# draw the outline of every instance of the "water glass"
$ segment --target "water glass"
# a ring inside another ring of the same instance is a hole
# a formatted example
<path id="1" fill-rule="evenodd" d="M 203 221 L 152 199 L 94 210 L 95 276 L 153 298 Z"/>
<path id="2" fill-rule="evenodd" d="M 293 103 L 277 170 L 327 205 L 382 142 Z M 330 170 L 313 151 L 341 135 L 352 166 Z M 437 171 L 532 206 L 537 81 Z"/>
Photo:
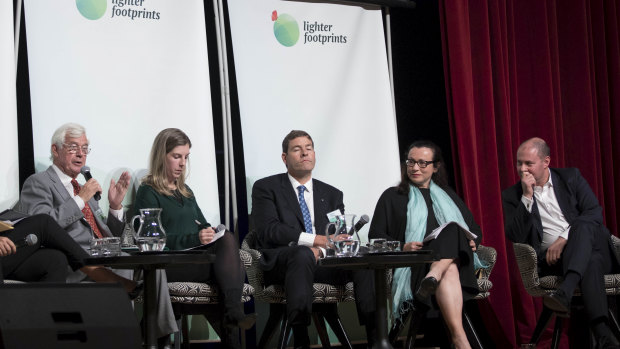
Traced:
<path id="1" fill-rule="evenodd" d="M 92 239 L 90 245 L 90 255 L 94 257 L 111 257 L 120 255 L 121 251 L 121 245 L 119 237 L 105 237 L 107 238 Z"/>
<path id="2" fill-rule="evenodd" d="M 390 252 L 399 251 L 400 249 L 400 241 L 385 241 L 383 244 L 385 251 Z"/>
<path id="3" fill-rule="evenodd" d="M 384 244 L 387 240 L 383 238 L 374 238 L 376 239 L 371 239 L 369 244 L 368 246 L 369 248 L 369 252 L 372 253 L 383 252 L 384 250 Z"/>
<path id="4" fill-rule="evenodd" d="M 360 246 L 360 242 L 357 240 L 341 240 L 343 241 L 339 241 L 335 242 L 335 244 L 337 252 L 337 256 L 342 257 L 351 257 L 357 255 Z"/>
<path id="5" fill-rule="evenodd" d="M 331 248 L 326 248 L 325 251 L 325 258 L 331 258 L 336 256 L 336 252 L 335 249 Z"/>

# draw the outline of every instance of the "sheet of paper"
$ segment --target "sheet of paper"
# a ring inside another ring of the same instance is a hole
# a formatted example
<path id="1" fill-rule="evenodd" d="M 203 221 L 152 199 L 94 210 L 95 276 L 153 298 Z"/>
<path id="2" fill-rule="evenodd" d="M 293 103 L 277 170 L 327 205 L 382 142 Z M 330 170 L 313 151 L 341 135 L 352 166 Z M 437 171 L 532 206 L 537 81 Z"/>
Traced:
<path id="1" fill-rule="evenodd" d="M 466 233 L 466 235 L 469 240 L 473 240 L 477 238 L 477 236 L 461 225 L 453 221 L 442 224 L 438 227 L 432 231 L 429 235 L 424 238 L 423 242 L 427 242 L 438 237 L 441 232 L 447 225 L 451 223 L 455 223 L 459 225 Z"/>

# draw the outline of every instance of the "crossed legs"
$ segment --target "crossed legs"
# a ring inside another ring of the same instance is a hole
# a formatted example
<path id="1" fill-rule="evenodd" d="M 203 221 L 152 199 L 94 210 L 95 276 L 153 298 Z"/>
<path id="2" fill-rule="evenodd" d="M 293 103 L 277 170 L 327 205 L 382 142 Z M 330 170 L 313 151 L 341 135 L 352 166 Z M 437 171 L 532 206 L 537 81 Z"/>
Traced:
<path id="1" fill-rule="evenodd" d="M 452 341 L 456 348 L 471 348 L 462 324 L 462 319 L 463 297 L 462 293 L 458 267 L 454 259 L 442 259 L 431 264 L 430 270 L 427 275 L 427 277 L 433 276 L 439 283 L 435 295 L 435 297 L 445 322 L 450 332 Z"/>

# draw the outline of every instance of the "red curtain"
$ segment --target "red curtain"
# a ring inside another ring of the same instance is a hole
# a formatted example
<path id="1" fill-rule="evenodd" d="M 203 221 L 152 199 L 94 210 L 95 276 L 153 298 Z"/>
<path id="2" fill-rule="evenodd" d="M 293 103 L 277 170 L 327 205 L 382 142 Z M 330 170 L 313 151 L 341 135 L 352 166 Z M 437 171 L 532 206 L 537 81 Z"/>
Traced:
<path id="1" fill-rule="evenodd" d="M 620 174 L 620 6 L 615 0 L 521 0 L 517 1 L 473 0 L 440 0 L 440 8 L 446 85 L 457 187 L 483 228 L 483 244 L 497 248 L 498 260 L 491 277 L 494 286 L 489 300 L 481 304 L 486 327 L 498 347 L 515 347 L 529 340 L 540 310 L 540 299 L 532 299 L 524 290 L 515 261 L 511 243 L 504 238 L 500 191 L 519 181 L 515 167 L 515 151 L 521 142 L 533 136 L 539 136 L 546 140 L 551 148 L 551 165 L 557 167 L 578 167 L 593 189 L 604 209 L 606 225 L 617 236 L 618 206 L 620 202 L 620 185 L 615 178 Z M 563 339 L 562 345 L 567 348 L 567 340 Z"/>

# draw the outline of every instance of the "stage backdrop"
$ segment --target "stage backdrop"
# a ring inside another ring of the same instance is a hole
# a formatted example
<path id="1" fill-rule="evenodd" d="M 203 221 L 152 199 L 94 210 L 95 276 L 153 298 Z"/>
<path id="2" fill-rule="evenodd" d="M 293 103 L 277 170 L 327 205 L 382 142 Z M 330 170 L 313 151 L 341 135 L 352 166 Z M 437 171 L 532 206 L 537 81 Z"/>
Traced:
<path id="1" fill-rule="evenodd" d="M 50 164 L 50 141 L 53 131 L 65 122 L 78 122 L 86 127 L 92 150 L 87 161 L 95 178 L 103 185 L 106 194 L 111 177 L 117 179 L 123 170 L 129 170 L 137 181 L 148 166 L 150 148 L 157 133 L 166 127 L 176 127 L 185 131 L 192 141 L 189 182 L 207 219 L 214 225 L 220 222 L 213 136 L 213 130 L 203 0 L 184 1 L 148 0 L 133 2 L 118 0 L 37 1 L 26 0 L 25 5 L 32 105 L 34 152 L 37 171 L 45 170 Z M 131 203 L 135 193 L 131 193 L 124 202 Z M 107 201 L 107 194 L 102 196 L 102 201 Z"/>
<path id="2" fill-rule="evenodd" d="M 2 1 L 0 4 L 0 78 L 0 122 L 0 129 L 2 133 L 0 137 L 0 147 L 3 151 L 2 166 L 0 166 L 0 178 L 2 178 L 2 183 L 0 186 L 0 211 L 10 207 L 17 202 L 19 190 L 19 176 L 16 107 L 15 72 L 14 40 L 13 17 L 13 1 Z"/>
<path id="3" fill-rule="evenodd" d="M 285 135 L 293 129 L 305 130 L 314 138 L 316 155 L 316 166 L 312 176 L 342 189 L 347 213 L 372 215 L 377 199 L 387 187 L 397 184 L 399 177 L 399 158 L 395 119 L 391 97 L 381 12 L 380 8 L 282 1 L 229 0 L 229 8 L 234 56 L 237 79 L 249 202 L 253 183 L 262 177 L 287 171 L 281 159 L 281 142 Z M 368 225 L 362 231 L 362 239 L 366 240 Z"/>

